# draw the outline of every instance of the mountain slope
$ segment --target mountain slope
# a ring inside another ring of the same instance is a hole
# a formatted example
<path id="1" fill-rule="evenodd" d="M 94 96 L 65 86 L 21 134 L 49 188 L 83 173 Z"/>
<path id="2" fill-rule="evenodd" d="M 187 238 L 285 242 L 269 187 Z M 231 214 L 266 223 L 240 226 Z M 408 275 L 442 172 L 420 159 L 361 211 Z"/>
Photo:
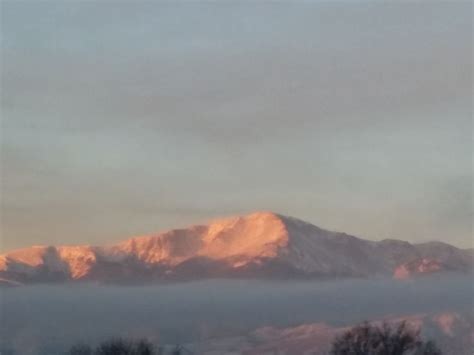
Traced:
<path id="1" fill-rule="evenodd" d="M 472 254 L 444 243 L 435 242 L 415 245 L 398 240 L 368 241 L 342 233 L 331 232 L 297 219 L 268 212 L 258 212 L 246 216 L 221 219 L 208 224 L 173 230 L 158 234 L 133 238 L 109 247 L 75 246 L 38 246 L 17 250 L 0 256 L 0 277 L 17 282 L 36 282 L 82 280 L 94 280 L 108 282 L 142 282 L 164 279 L 190 279 L 214 277 L 269 277 L 276 278 L 299 277 L 351 277 L 390 276 L 403 267 L 403 279 L 422 272 L 442 271 L 467 271 L 472 269 Z M 424 268 L 416 267 L 425 260 L 431 260 L 435 268 Z"/>

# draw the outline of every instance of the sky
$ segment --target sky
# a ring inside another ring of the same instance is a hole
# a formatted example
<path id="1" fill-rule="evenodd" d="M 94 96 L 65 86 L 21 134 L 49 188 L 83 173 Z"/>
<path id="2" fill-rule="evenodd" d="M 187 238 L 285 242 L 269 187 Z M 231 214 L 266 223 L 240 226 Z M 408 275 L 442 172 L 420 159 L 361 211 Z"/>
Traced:
<path id="1" fill-rule="evenodd" d="M 242 214 L 257 210 L 270 210 L 303 219 L 324 228 L 341 231 L 369 239 L 397 238 L 415 242 L 440 240 L 462 247 L 472 247 L 473 194 L 472 53 L 472 2 L 264 2 L 26 1 L 1 1 L 1 251 L 44 244 L 107 244 L 133 236 L 199 223 L 221 216 Z"/>

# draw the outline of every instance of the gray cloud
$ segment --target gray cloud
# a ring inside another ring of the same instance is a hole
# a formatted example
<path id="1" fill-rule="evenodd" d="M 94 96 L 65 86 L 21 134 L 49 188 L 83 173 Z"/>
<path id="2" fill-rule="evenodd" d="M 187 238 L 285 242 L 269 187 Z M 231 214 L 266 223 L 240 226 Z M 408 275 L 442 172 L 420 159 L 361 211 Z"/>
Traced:
<path id="1" fill-rule="evenodd" d="M 374 238 L 391 233 L 412 238 L 443 238 L 452 231 L 458 243 L 465 245 L 470 239 L 470 222 L 457 216 L 469 191 L 453 194 L 447 211 L 440 212 L 436 201 L 442 184 L 472 176 L 471 72 L 472 22 L 468 4 L 339 4 L 186 4 L 120 3 L 112 8 L 108 3 L 52 2 L 37 4 L 5 2 L 3 6 L 2 81 L 2 172 L 4 248 L 34 243 L 96 241 L 189 223 L 219 215 L 258 209 L 274 209 L 337 229 Z M 444 220 L 442 233 L 433 233 L 438 220 Z M 414 216 L 419 222 L 398 224 Z M 403 212 L 410 205 L 410 216 Z M 441 214 L 447 218 L 430 218 Z"/>

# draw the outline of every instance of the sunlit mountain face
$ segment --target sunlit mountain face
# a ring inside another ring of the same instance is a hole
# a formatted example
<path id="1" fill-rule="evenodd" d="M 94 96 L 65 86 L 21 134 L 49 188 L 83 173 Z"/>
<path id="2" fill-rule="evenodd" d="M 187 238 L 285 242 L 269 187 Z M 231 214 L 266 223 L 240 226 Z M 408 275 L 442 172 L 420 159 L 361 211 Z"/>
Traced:
<path id="1" fill-rule="evenodd" d="M 298 219 L 269 212 L 258 212 L 249 215 L 218 220 L 204 225 L 198 225 L 130 239 L 111 246 L 35 246 L 10 252 L 0 257 L 0 273 L 4 286 L 25 283 L 90 281 L 125 283 L 150 283 L 162 281 L 192 280 L 221 277 L 275 279 L 301 278 L 320 279 L 386 277 L 405 279 L 427 274 L 447 272 L 456 273 L 466 273 L 472 271 L 472 251 L 463 250 L 441 242 L 414 244 L 398 240 L 369 241 L 343 233 L 327 231 Z"/>
<path id="2" fill-rule="evenodd" d="M 404 320 L 425 339 L 433 339 L 445 355 L 469 355 L 474 343 L 474 319 L 472 313 L 472 250 L 462 249 L 440 242 L 415 244 L 393 239 L 370 241 L 343 233 L 325 230 L 296 218 L 265 211 L 216 220 L 203 224 L 133 238 L 106 246 L 34 246 L 9 252 L 0 257 L 0 289 L 2 300 L 0 352 L 7 354 L 44 355 L 65 354 L 72 345 L 81 342 L 93 345 L 114 337 L 144 338 L 162 349 L 163 353 L 172 352 L 177 342 L 192 353 L 203 355 L 254 355 L 271 354 L 294 355 L 305 354 L 326 355 L 336 337 L 366 319 L 378 326 L 384 322 L 395 326 Z"/>

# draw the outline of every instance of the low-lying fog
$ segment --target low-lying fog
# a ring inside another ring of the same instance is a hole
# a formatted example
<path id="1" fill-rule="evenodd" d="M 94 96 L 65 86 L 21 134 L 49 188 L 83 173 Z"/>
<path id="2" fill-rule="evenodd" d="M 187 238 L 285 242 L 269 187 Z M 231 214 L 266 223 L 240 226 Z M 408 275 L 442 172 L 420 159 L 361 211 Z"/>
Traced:
<path id="1" fill-rule="evenodd" d="M 473 296 L 472 278 L 467 276 L 443 277 L 404 282 L 385 280 L 278 282 L 231 280 L 216 280 L 138 287 L 86 285 L 27 286 L 1 290 L 1 341 L 3 349 L 15 349 L 22 354 L 35 353 L 53 354 L 55 349 L 64 349 L 77 341 L 95 342 L 106 337 L 147 337 L 165 343 L 184 343 L 208 337 L 243 333 L 265 325 L 290 326 L 313 322 L 326 322 L 332 324 L 351 324 L 362 320 L 387 316 L 453 310 L 461 311 L 472 308 Z"/>

